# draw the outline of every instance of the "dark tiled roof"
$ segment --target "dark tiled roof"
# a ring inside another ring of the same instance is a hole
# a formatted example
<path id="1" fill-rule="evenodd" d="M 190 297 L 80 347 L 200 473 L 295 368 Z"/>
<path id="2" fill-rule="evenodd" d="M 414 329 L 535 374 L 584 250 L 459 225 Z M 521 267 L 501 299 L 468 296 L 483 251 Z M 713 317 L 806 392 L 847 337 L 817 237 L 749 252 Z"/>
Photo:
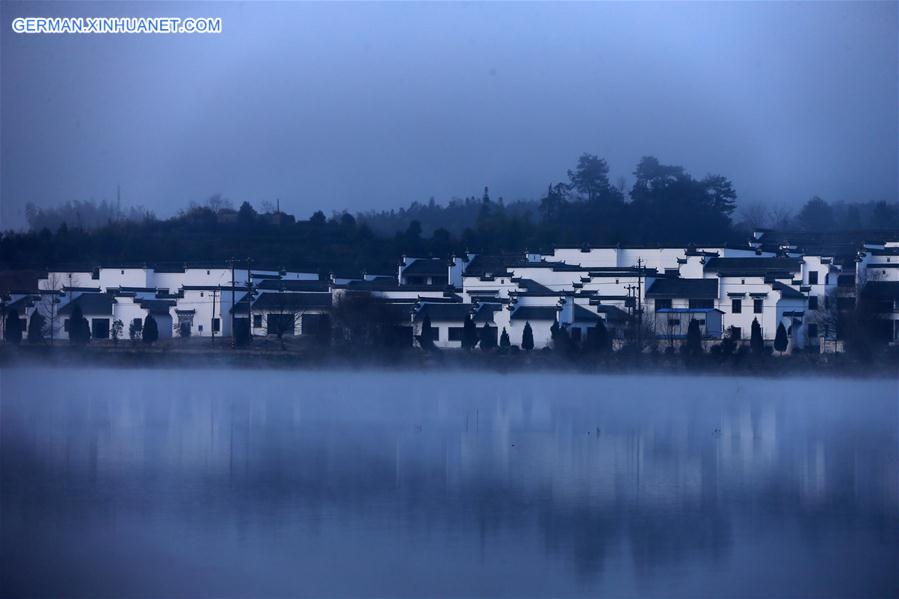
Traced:
<path id="1" fill-rule="evenodd" d="M 775 290 L 780 291 L 783 298 L 796 299 L 805 299 L 806 295 L 795 289 L 789 286 L 777 281 L 772 283 L 772 288 Z"/>
<path id="2" fill-rule="evenodd" d="M 260 281 L 256 289 L 264 290 L 305 291 L 318 291 L 323 292 L 329 290 L 329 282 L 317 280 L 269 280 Z"/>
<path id="3" fill-rule="evenodd" d="M 575 322 L 596 322 L 602 318 L 599 315 L 575 303 L 573 312 Z"/>
<path id="4" fill-rule="evenodd" d="M 472 314 L 475 308 L 475 304 L 449 303 L 431 303 L 423 302 L 418 309 L 415 315 L 415 320 L 423 320 L 427 315 L 433 321 L 444 321 L 461 322 L 470 314 Z"/>
<path id="5" fill-rule="evenodd" d="M 112 305 L 114 301 L 108 294 L 102 293 L 84 293 L 62 307 L 59 311 L 59 315 L 66 315 L 71 313 L 75 305 L 79 305 L 84 315 L 112 315 Z"/>
<path id="6" fill-rule="evenodd" d="M 558 307 L 548 306 L 520 306 L 511 315 L 511 320 L 556 320 L 556 315 L 558 311 Z"/>
<path id="7" fill-rule="evenodd" d="M 446 261 L 436 258 L 427 259 L 421 258 L 413 260 L 409 265 L 403 268 L 403 275 L 433 276 L 448 276 L 448 267 Z"/>
<path id="8" fill-rule="evenodd" d="M 718 297 L 718 279 L 659 278 L 655 280 L 646 292 L 646 297 L 659 298 L 714 299 Z"/>
<path id="9" fill-rule="evenodd" d="M 506 273 L 509 268 L 517 266 L 526 266 L 530 263 L 523 256 L 517 255 L 485 255 L 479 254 L 473 258 L 466 267 L 464 271 L 464 276 L 484 276 L 490 274 L 498 276 Z"/>
<path id="10" fill-rule="evenodd" d="M 330 308 L 332 304 L 332 297 L 330 293 L 274 292 L 266 292 L 260 294 L 253 304 L 253 309 L 258 310 L 279 311 L 277 310 L 294 311 L 309 309 L 323 309 Z"/>
<path id="11" fill-rule="evenodd" d="M 524 293 L 531 294 L 548 294 L 557 295 L 558 293 L 539 283 L 531 279 L 522 278 L 513 280 L 518 286 L 520 288 L 524 290 Z"/>
<path id="12" fill-rule="evenodd" d="M 706 262 L 704 270 L 710 272 L 716 272 L 722 275 L 738 276 L 742 274 L 748 276 L 762 276 L 771 272 L 800 272 L 802 262 L 801 258 L 773 257 L 740 257 L 722 258 L 711 258 Z"/>
<path id="13" fill-rule="evenodd" d="M 36 298 L 35 296 L 30 295 L 26 295 L 11 302 L 6 305 L 6 309 L 9 311 L 14 309 L 18 311 L 21 315 L 25 309 L 32 307 Z"/>
<path id="14" fill-rule="evenodd" d="M 141 300 L 136 300 L 140 307 L 148 311 L 149 313 L 159 315 L 166 315 L 170 314 L 170 308 L 175 305 L 175 300 L 169 300 L 155 299 Z"/>

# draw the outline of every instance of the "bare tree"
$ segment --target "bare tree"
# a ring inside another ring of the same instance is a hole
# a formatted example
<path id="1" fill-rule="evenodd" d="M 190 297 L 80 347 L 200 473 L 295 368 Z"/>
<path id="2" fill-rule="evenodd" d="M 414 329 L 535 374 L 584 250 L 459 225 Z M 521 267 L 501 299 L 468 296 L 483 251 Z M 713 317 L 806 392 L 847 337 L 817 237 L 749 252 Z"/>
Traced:
<path id="1" fill-rule="evenodd" d="M 47 284 L 44 289 L 40 299 L 36 308 L 44 318 L 45 326 L 45 337 L 49 339 L 50 345 L 53 345 L 56 337 L 61 328 L 58 315 L 58 311 L 60 300 L 60 293 L 63 288 L 63 282 L 60 276 L 56 273 L 50 273 L 47 280 Z"/>
<path id="2" fill-rule="evenodd" d="M 738 219 L 747 229 L 752 230 L 771 226 L 772 216 L 771 211 L 768 206 L 760 202 L 753 202 L 741 207 L 738 212 Z"/>

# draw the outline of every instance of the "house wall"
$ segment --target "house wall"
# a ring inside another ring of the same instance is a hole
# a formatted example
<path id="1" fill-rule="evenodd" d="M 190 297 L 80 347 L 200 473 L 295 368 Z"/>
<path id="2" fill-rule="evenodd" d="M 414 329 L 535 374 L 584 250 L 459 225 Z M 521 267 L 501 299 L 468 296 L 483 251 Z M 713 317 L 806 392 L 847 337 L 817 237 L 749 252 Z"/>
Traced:
<path id="1" fill-rule="evenodd" d="M 722 326 L 725 333 L 732 326 L 741 327 L 741 339 L 750 339 L 752 321 L 757 318 L 762 328 L 762 336 L 767 341 L 771 341 L 775 338 L 777 326 L 780 321 L 777 314 L 784 312 L 778 308 L 781 297 L 780 292 L 774 290 L 770 284 L 765 283 L 763 277 L 719 277 L 719 296 L 715 306 L 723 312 Z M 732 312 L 732 302 L 731 293 L 743 293 L 742 299 L 742 310 L 739 314 Z M 767 293 L 766 297 L 762 298 L 762 314 L 755 314 L 754 310 L 752 293 Z M 802 305 L 804 301 L 795 302 Z M 805 310 L 801 307 L 797 310 Z"/>
<path id="2" fill-rule="evenodd" d="M 101 267 L 99 270 L 99 283 L 101 290 L 105 291 L 110 288 L 131 287 L 150 287 L 154 286 L 154 276 L 152 268 L 125 268 Z"/>
<path id="3" fill-rule="evenodd" d="M 231 336 L 231 289 L 214 290 L 184 290 L 182 297 L 177 299 L 175 309 L 180 310 L 194 310 L 191 328 L 191 336 L 212 337 L 212 327 L 213 309 L 216 318 L 221 318 L 221 330 L 215 336 Z M 240 300 L 246 292 L 238 290 L 235 294 L 236 302 Z M 173 318 L 173 328 L 178 326 L 178 318 Z"/>
<path id="4" fill-rule="evenodd" d="M 38 290 L 60 290 L 64 287 L 100 288 L 99 282 L 93 278 L 91 271 L 50 271 L 47 276 L 38 281 Z"/>

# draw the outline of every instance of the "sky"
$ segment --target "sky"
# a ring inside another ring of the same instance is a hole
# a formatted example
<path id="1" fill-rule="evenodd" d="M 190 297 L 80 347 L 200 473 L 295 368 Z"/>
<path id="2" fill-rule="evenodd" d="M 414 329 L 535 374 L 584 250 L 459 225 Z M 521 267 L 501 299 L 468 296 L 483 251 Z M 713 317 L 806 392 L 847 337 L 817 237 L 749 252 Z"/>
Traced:
<path id="1" fill-rule="evenodd" d="M 442 202 L 483 192 L 509 200 L 538 198 L 549 183 L 561 181 L 583 151 L 608 160 L 613 178 L 629 177 L 641 156 L 652 155 L 697 175 L 720 173 L 732 179 L 741 201 L 798 206 L 814 194 L 833 201 L 895 200 L 899 197 L 898 3 L 400 3 L 75 3 L 0 3 L 0 230 L 23 226 L 26 202 L 47 207 L 70 200 L 113 200 L 120 185 L 123 206 L 143 205 L 163 217 L 219 193 L 236 203 L 280 200 L 281 209 L 305 218 L 313 212 L 396 208 L 433 197 Z M 222 17 L 224 31 L 218 35 L 29 35 L 12 33 L 11 20 L 26 16 L 169 16 Z"/>

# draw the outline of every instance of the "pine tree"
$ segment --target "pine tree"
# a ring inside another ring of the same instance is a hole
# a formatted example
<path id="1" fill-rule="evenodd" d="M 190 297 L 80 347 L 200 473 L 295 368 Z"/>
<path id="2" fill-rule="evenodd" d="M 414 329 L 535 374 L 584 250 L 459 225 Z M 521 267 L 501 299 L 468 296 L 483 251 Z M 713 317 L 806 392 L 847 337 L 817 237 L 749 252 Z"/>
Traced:
<path id="1" fill-rule="evenodd" d="M 529 322 L 526 322 L 523 330 L 521 346 L 523 350 L 530 351 L 534 349 L 534 341 L 532 328 Z"/>
<path id="2" fill-rule="evenodd" d="M 611 339 L 603 319 L 599 321 L 595 327 L 594 340 L 594 348 L 601 353 L 611 349 Z"/>
<path id="3" fill-rule="evenodd" d="M 686 348 L 687 354 L 693 356 L 699 355 L 703 353 L 701 338 L 701 333 L 698 320 L 691 319 L 688 326 Z"/>
<path id="4" fill-rule="evenodd" d="M 778 326 L 774 343 L 774 349 L 782 354 L 787 349 L 788 343 L 787 331 L 782 321 Z"/>
<path id="5" fill-rule="evenodd" d="M 763 355 L 764 351 L 764 342 L 762 335 L 761 327 L 757 319 L 754 317 L 751 327 L 750 347 L 753 354 L 759 355 Z"/>
<path id="6" fill-rule="evenodd" d="M 503 328 L 501 333 L 500 338 L 499 344 L 502 349 L 507 349 L 511 347 L 510 339 L 507 332 L 505 328 Z"/>
<path id="7" fill-rule="evenodd" d="M 496 348 L 496 331 L 494 327 L 490 327 L 486 321 L 480 332 L 480 345 L 482 350 L 487 351 Z"/>
<path id="8" fill-rule="evenodd" d="M 474 348 L 478 343 L 478 332 L 475 324 L 471 316 L 469 314 L 464 321 L 462 335 L 462 348 L 470 350 Z"/>
<path id="9" fill-rule="evenodd" d="M 421 333 L 419 337 L 419 342 L 423 350 L 430 350 L 434 348 L 433 329 L 430 317 L 426 315 L 422 323 L 421 329 Z"/>
<path id="10" fill-rule="evenodd" d="M 154 317 L 150 314 L 148 314 L 144 321 L 142 337 L 144 343 L 150 344 L 158 340 L 159 333 L 158 332 L 158 325 Z"/>
<path id="11" fill-rule="evenodd" d="M 69 339 L 71 343 L 78 344 L 87 344 L 90 340 L 90 328 L 87 320 L 83 315 L 80 305 L 75 304 L 69 320 Z"/>
<path id="12" fill-rule="evenodd" d="M 36 309 L 33 313 L 29 322 L 27 339 L 29 343 L 40 343 L 44 341 L 45 318 Z"/>
<path id="13" fill-rule="evenodd" d="M 17 310 L 14 308 L 7 313 L 4 331 L 4 337 L 5 341 L 14 344 L 20 343 L 22 339 L 22 325 Z"/>

